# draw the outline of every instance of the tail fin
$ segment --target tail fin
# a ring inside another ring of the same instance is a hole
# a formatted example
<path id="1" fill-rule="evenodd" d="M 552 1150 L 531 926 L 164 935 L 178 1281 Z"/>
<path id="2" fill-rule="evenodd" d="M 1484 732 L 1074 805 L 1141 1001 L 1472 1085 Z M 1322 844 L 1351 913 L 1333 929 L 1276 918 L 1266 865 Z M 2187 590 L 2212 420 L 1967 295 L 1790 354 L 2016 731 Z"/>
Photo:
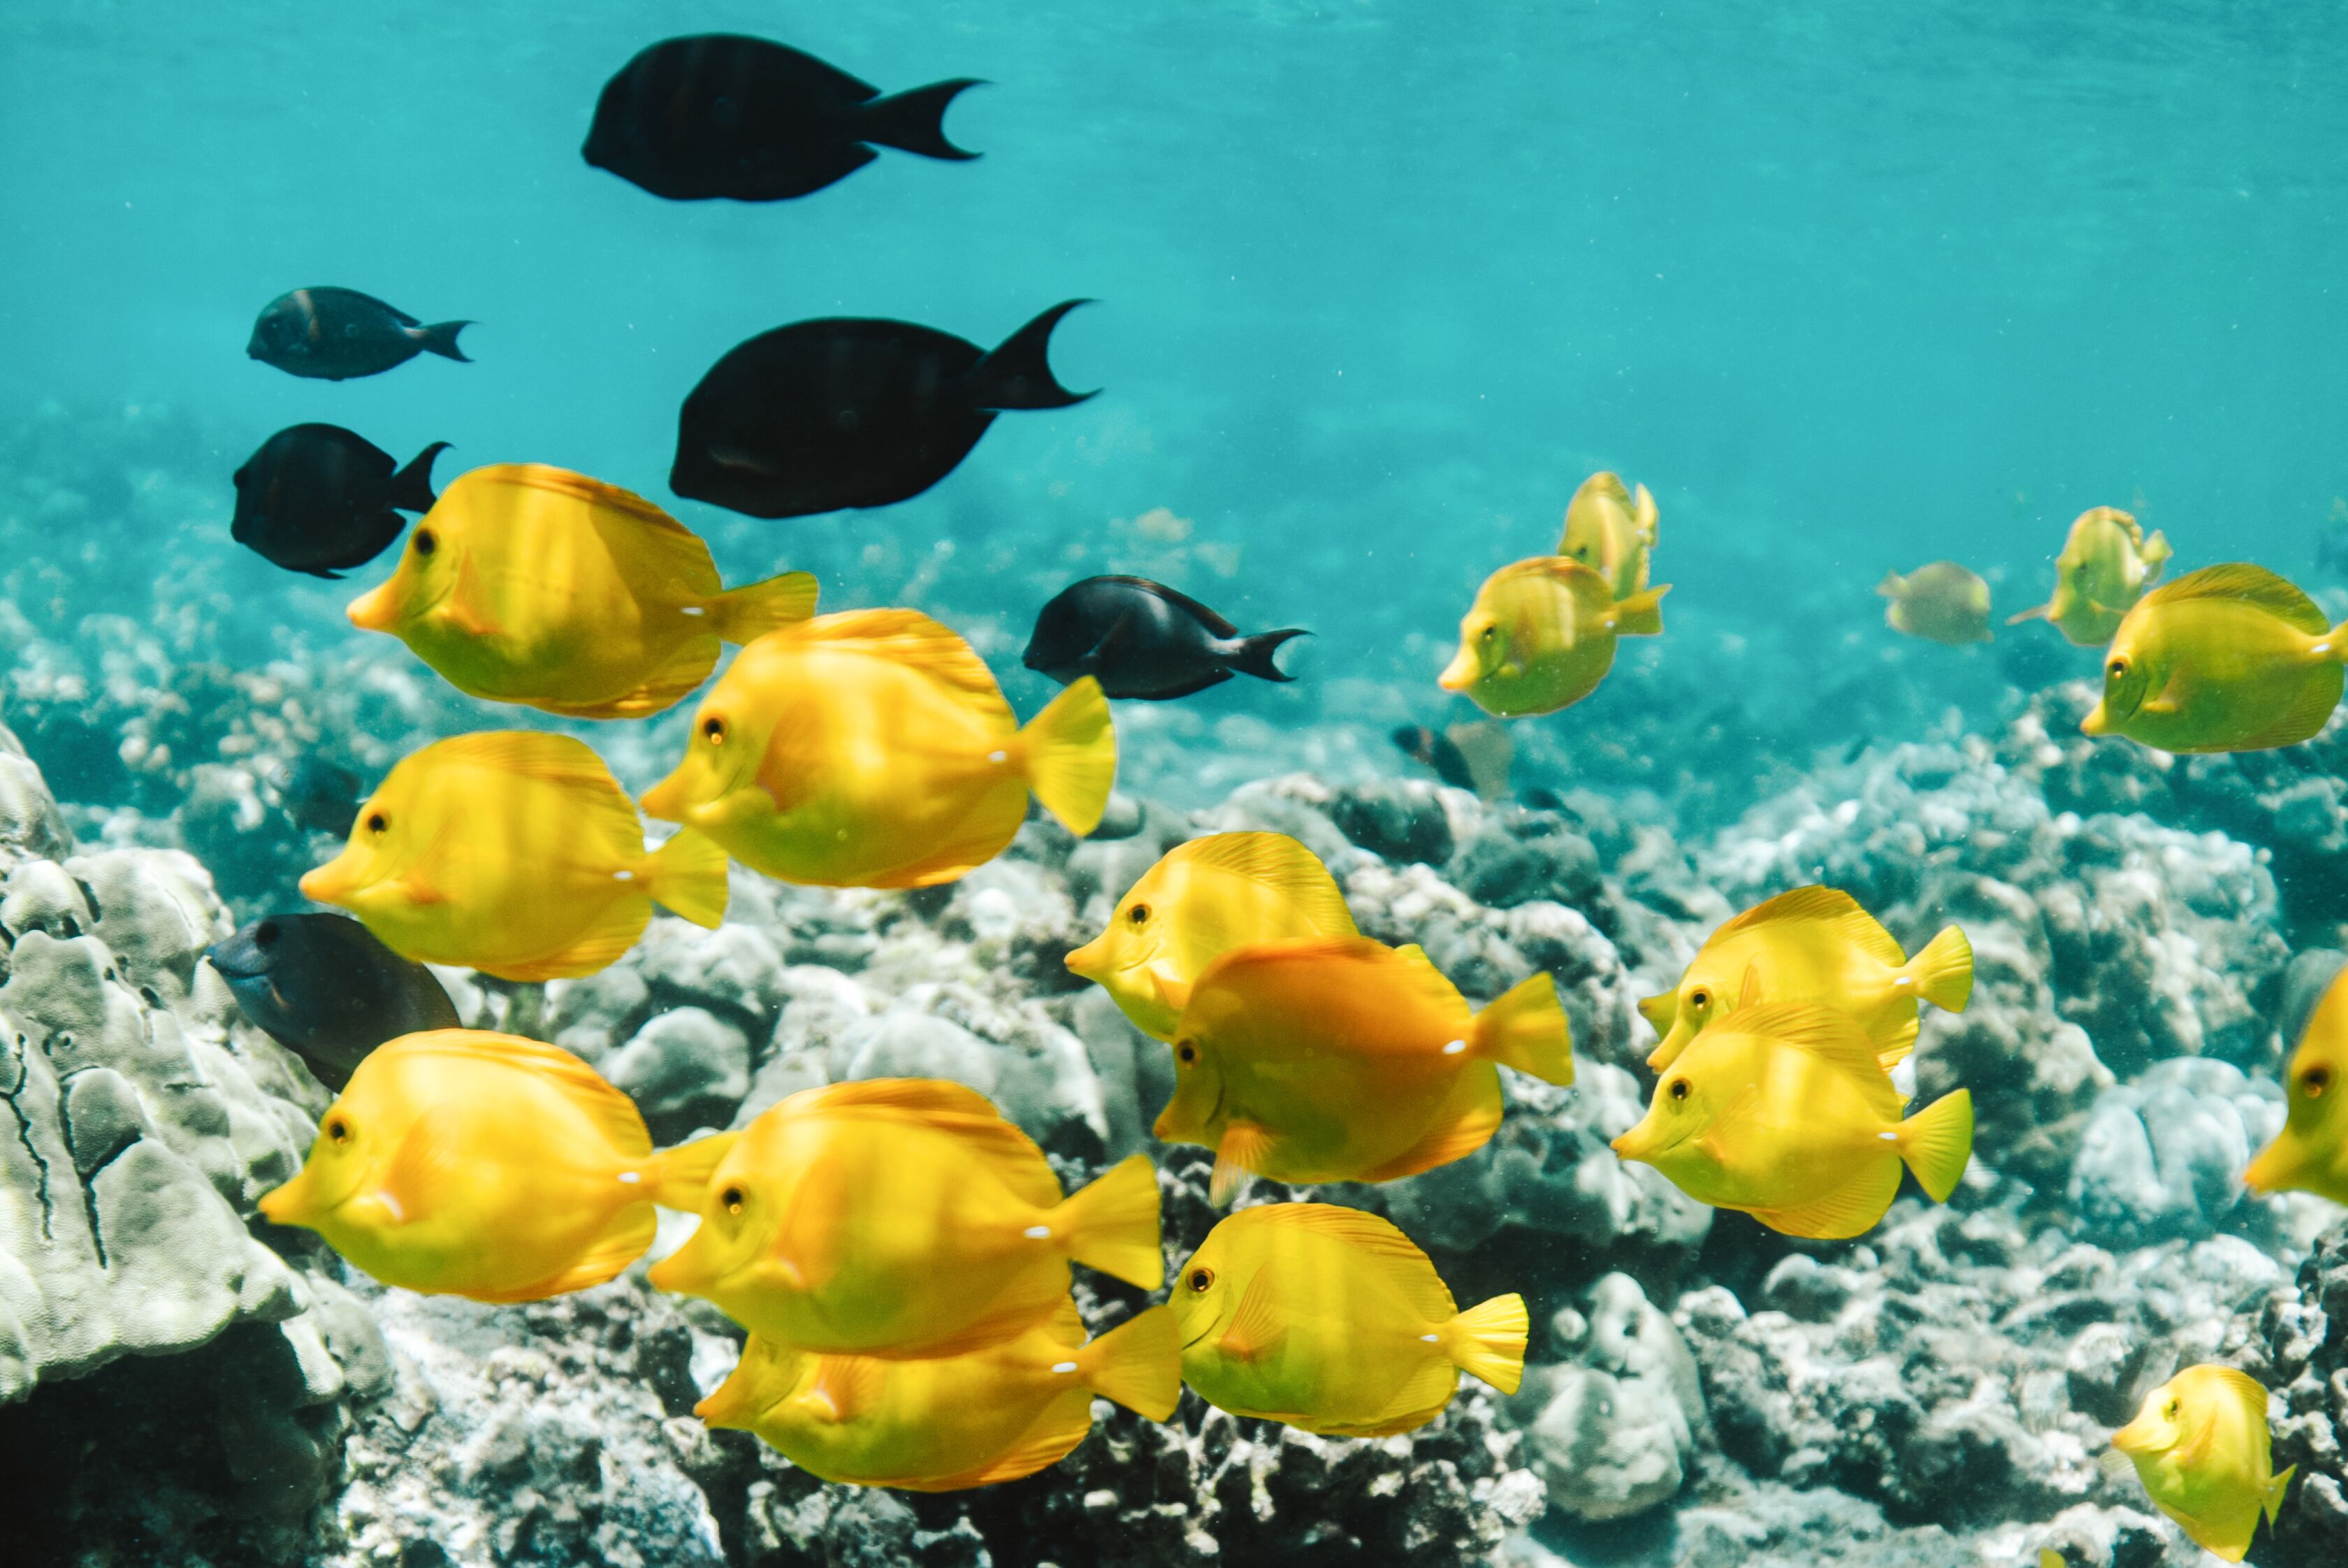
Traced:
<path id="1" fill-rule="evenodd" d="M 807 620 L 814 614 L 819 598 L 819 584 L 814 573 L 799 570 L 721 593 L 706 603 L 717 634 L 726 643 L 741 645 L 780 626 Z"/>
<path id="2" fill-rule="evenodd" d="M 1634 521 L 1637 533 L 1642 542 L 1652 551 L 1659 543 L 1659 509 L 1647 486 L 1641 484 L 1636 487 L 1634 500 Z"/>
<path id="3" fill-rule="evenodd" d="M 2273 1477 L 2262 1496 L 2262 1509 L 2271 1530 L 2277 1524 L 2279 1512 L 2287 1485 L 2296 1473 L 2295 1463 Z"/>
<path id="4" fill-rule="evenodd" d="M 955 146 L 944 136 L 942 120 L 948 107 L 962 91 L 983 83 L 974 77 L 942 81 L 869 100 L 858 108 L 851 118 L 852 133 L 858 139 L 934 159 L 965 161 L 981 155 Z"/>
<path id="5" fill-rule="evenodd" d="M 1021 729 L 1017 738 L 1020 764 L 1032 789 L 1047 810 L 1075 835 L 1083 838 L 1099 825 L 1113 785 L 1117 760 L 1116 738 L 1108 703 L 1097 679 L 1087 675 L 1069 686 Z"/>
<path id="6" fill-rule="evenodd" d="M 1575 1079 L 1569 1021 L 1558 1001 L 1552 977 L 1543 971 L 1522 981 L 1474 1016 L 1470 1041 L 1477 1055 L 1553 1084 L 1569 1085 Z"/>
<path id="7" fill-rule="evenodd" d="M 2173 550 L 2161 531 L 2155 530 L 2145 541 L 2137 552 L 2147 570 L 2148 579 L 2158 576 L 2161 568 L 2173 557 Z"/>
<path id="8" fill-rule="evenodd" d="M 435 442 L 426 448 L 392 477 L 386 498 L 388 504 L 396 509 L 420 514 L 430 511 L 438 500 L 431 488 L 431 470 L 438 454 L 450 446 L 446 442 Z"/>
<path id="9" fill-rule="evenodd" d="M 715 841 L 690 829 L 681 829 L 647 859 L 647 893 L 655 903 L 695 923 L 712 929 L 721 924 L 728 900 L 727 855 Z"/>
<path id="10" fill-rule="evenodd" d="M 1646 590 L 1617 602 L 1614 607 L 1616 615 L 1615 629 L 1617 635 L 1657 635 L 1663 633 L 1663 625 L 1660 611 L 1661 599 L 1670 591 L 1671 584 L 1663 584 Z"/>
<path id="11" fill-rule="evenodd" d="M 1077 1355 L 1080 1369 L 1090 1389 L 1155 1421 L 1168 1421 L 1178 1405 L 1180 1387 L 1179 1367 L 1181 1349 L 1178 1326 L 1170 1307 L 1161 1305 L 1148 1308 L 1128 1322 L 1089 1342 Z"/>
<path id="12" fill-rule="evenodd" d="M 1280 671 L 1273 657 L 1275 651 L 1288 641 L 1300 636 L 1312 634 L 1307 629 L 1286 628 L 1239 638 L 1229 661 L 1230 667 L 1236 671 L 1274 683 L 1287 683 L 1295 678 Z"/>
<path id="13" fill-rule="evenodd" d="M 1529 1315 L 1523 1297 L 1512 1292 L 1487 1301 L 1455 1316 L 1442 1330 L 1444 1350 L 1457 1366 L 1506 1395 L 1515 1395 L 1520 1383 L 1529 1333 Z"/>
<path id="14" fill-rule="evenodd" d="M 2006 623 L 2010 625 L 2019 624 L 2034 619 L 2047 619 L 2051 617 L 2052 606 L 2050 603 L 2021 611 L 2008 617 Z"/>
<path id="15" fill-rule="evenodd" d="M 1050 369 L 1047 348 L 1052 330 L 1066 315 L 1089 301 L 1078 298 L 1054 305 L 1029 322 L 979 361 L 968 373 L 972 407 L 990 410 L 1038 410 L 1068 407 L 1095 396 L 1095 392 L 1075 393 L 1059 385 Z"/>
<path id="16" fill-rule="evenodd" d="M 1903 594 L 1906 589 L 1906 580 L 1895 571 L 1889 571 L 1875 590 L 1879 596 L 1897 600 Z"/>
<path id="17" fill-rule="evenodd" d="M 643 1169 L 643 1178 L 652 1202 L 659 1206 L 687 1212 L 698 1212 L 702 1207 L 706 1186 L 715 1170 L 732 1149 L 739 1134 L 726 1131 L 655 1153 Z"/>
<path id="18" fill-rule="evenodd" d="M 1945 1202 L 1955 1188 L 1969 1162 L 1974 1125 L 1970 1090 L 1958 1089 L 1900 1125 L 1896 1142 L 1900 1152 L 1929 1195 L 1936 1202 Z"/>
<path id="19" fill-rule="evenodd" d="M 1066 1198 L 1055 1212 L 1072 1259 L 1149 1291 L 1163 1284 L 1164 1263 L 1160 1247 L 1159 1195 L 1155 1169 L 1148 1155 L 1138 1153 L 1126 1159 L 1086 1187 Z"/>
<path id="20" fill-rule="evenodd" d="M 426 325 L 410 329 L 409 335 L 424 350 L 460 362 L 472 363 L 458 346 L 458 337 L 463 328 L 475 324 L 470 321 L 458 320 Z"/>
<path id="21" fill-rule="evenodd" d="M 2319 646 L 2334 660 L 2348 665 L 2348 621 L 2332 627 Z"/>
<path id="22" fill-rule="evenodd" d="M 1962 1012 L 1967 1005 L 1973 978 L 1972 949 L 1961 928 L 1953 925 L 1944 928 L 1904 966 L 1900 973 L 1911 980 L 1918 997 L 1947 1011 Z"/>

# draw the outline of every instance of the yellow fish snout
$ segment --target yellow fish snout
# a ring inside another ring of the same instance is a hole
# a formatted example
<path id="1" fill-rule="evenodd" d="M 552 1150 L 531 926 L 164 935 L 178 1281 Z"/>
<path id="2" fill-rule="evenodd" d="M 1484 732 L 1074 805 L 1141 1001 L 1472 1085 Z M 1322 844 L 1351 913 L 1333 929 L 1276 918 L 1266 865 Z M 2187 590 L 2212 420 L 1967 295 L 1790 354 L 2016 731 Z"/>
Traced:
<path id="1" fill-rule="evenodd" d="M 1097 983 L 1110 971 L 1111 966 L 1107 936 L 1105 935 L 1067 953 L 1065 961 L 1066 968 L 1080 977 Z"/>
<path id="2" fill-rule="evenodd" d="M 347 617 L 356 628 L 388 633 L 398 624 L 399 602 L 395 591 L 399 580 L 396 577 L 351 601 L 346 610 Z"/>
<path id="3" fill-rule="evenodd" d="M 1610 1146 L 1619 1158 L 1627 1161 L 1643 1161 L 1654 1151 L 1657 1140 L 1647 1121 L 1643 1120 L 1613 1140 Z"/>
<path id="4" fill-rule="evenodd" d="M 1438 685 L 1444 689 L 1456 692 L 1465 691 L 1475 684 L 1481 673 L 1480 665 L 1472 648 L 1463 645 L 1438 678 Z"/>
<path id="5" fill-rule="evenodd" d="M 298 1225 L 309 1215 L 311 1203 L 311 1184 L 307 1167 L 290 1181 L 262 1196 L 257 1204 L 260 1213 L 273 1223 L 280 1225 Z"/>
<path id="6" fill-rule="evenodd" d="M 307 898 L 318 903 L 342 904 L 359 890 L 361 883 L 354 868 L 348 863 L 350 857 L 344 855 L 309 872 L 299 880 L 298 889 Z"/>
<path id="7" fill-rule="evenodd" d="M 2100 700 L 2092 711 L 2082 720 L 2081 732 L 2093 737 L 2104 736 L 2112 732 L 2105 706 Z"/>

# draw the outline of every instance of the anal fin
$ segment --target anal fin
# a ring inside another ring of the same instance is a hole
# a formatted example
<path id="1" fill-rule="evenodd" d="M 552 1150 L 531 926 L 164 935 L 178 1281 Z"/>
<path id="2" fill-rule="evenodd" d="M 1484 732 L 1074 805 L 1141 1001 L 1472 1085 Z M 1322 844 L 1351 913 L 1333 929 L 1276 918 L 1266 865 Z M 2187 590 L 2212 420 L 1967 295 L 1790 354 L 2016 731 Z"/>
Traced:
<path id="1" fill-rule="evenodd" d="M 1434 1127 L 1416 1143 L 1383 1164 L 1354 1178 L 1365 1182 L 1381 1182 L 1403 1178 L 1465 1158 L 1486 1145 L 1502 1122 L 1505 1109 L 1496 1070 L 1488 1063 L 1477 1063 L 1466 1070 Z"/>
<path id="2" fill-rule="evenodd" d="M 1058 1398 L 1013 1446 L 987 1463 L 948 1477 L 899 1480 L 889 1483 L 911 1491 L 946 1491 L 999 1483 L 1024 1478 L 1060 1460 L 1076 1449 L 1090 1432 L 1092 1423 L 1090 1397 Z"/>
<path id="3" fill-rule="evenodd" d="M 1886 1143 L 1882 1159 L 1869 1162 L 1869 1170 L 1827 1195 L 1807 1204 L 1785 1208 L 1749 1210 L 1756 1219 L 1781 1233 L 1819 1240 L 1847 1239 L 1864 1233 L 1882 1219 L 1900 1186 L 1901 1165 L 1890 1144 Z"/>
<path id="4" fill-rule="evenodd" d="M 591 1247 L 570 1266 L 534 1284 L 502 1292 L 464 1292 L 472 1299 L 491 1303 L 513 1303 L 542 1299 L 592 1287 L 617 1276 L 651 1246 L 657 1228 L 656 1212 L 649 1201 L 629 1202 Z"/>

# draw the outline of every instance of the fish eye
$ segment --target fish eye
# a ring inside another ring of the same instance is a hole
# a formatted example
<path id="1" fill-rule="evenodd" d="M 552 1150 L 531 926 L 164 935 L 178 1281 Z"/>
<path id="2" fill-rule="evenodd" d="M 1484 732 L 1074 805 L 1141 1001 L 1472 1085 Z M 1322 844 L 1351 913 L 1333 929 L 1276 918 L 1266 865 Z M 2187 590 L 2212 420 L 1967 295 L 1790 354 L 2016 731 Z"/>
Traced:
<path id="1" fill-rule="evenodd" d="M 2174 1419 L 2181 1413 L 2181 1400 L 2173 1398 L 2168 1405 L 2164 1413 L 2168 1418 Z"/>
<path id="2" fill-rule="evenodd" d="M 1177 1045 L 1176 1051 L 1179 1061 L 1185 1065 L 1194 1064 L 1197 1058 L 1196 1046 L 1187 1040 Z"/>
<path id="3" fill-rule="evenodd" d="M 2328 1068 L 2319 1065 L 2311 1068 L 2301 1076 L 2299 1086 L 2302 1093 L 2310 1099 L 2319 1099 L 2329 1089 L 2332 1075 Z"/>
<path id="4" fill-rule="evenodd" d="M 1671 1099 L 1675 1102 L 1686 1100 L 1691 1090 L 1690 1081 L 1684 1077 L 1673 1079 L 1671 1083 L 1668 1091 Z"/>
<path id="5" fill-rule="evenodd" d="M 429 557 L 437 549 L 437 536 L 430 529 L 419 529 L 415 534 L 413 540 L 414 549 L 418 555 Z"/>
<path id="6" fill-rule="evenodd" d="M 1195 1294 L 1204 1293 L 1213 1283 L 1215 1275 L 1212 1270 L 1201 1267 L 1190 1271 L 1187 1282 L 1191 1292 Z"/>
<path id="7" fill-rule="evenodd" d="M 711 746 L 723 746 L 727 735 L 727 724 L 721 717 L 712 716 L 704 719 L 700 727 L 702 736 Z"/>
<path id="8" fill-rule="evenodd" d="M 1145 903 L 1136 903 L 1128 910 L 1127 918 L 1129 923 L 1138 927 L 1147 923 L 1151 913 L 1148 905 Z"/>
<path id="9" fill-rule="evenodd" d="M 388 830 L 388 820 L 386 814 L 378 810 L 370 812 L 366 820 L 365 826 L 368 832 L 380 835 Z"/>
<path id="10" fill-rule="evenodd" d="M 339 1115 L 329 1119 L 325 1126 L 325 1131 L 334 1143 L 339 1146 L 349 1143 L 351 1133 L 347 1120 Z"/>
<path id="11" fill-rule="evenodd" d="M 2116 679 L 2125 678 L 2129 666 L 2126 657 L 2115 657 L 2109 661 L 2106 666 L 2107 678 Z"/>
<path id="12" fill-rule="evenodd" d="M 1709 1006 L 1711 998 L 1708 989 L 1700 987 L 1689 994 L 1688 1004 L 1693 1008 L 1701 1009 Z"/>
<path id="13" fill-rule="evenodd" d="M 1497 626 L 1488 625 L 1478 633 L 1479 640 L 1486 642 L 1493 641 L 1497 634 Z"/>
<path id="14" fill-rule="evenodd" d="M 719 1202 L 728 1214 L 738 1217 L 744 1211 L 747 1196 L 744 1190 L 737 1184 L 726 1186 L 720 1193 Z"/>

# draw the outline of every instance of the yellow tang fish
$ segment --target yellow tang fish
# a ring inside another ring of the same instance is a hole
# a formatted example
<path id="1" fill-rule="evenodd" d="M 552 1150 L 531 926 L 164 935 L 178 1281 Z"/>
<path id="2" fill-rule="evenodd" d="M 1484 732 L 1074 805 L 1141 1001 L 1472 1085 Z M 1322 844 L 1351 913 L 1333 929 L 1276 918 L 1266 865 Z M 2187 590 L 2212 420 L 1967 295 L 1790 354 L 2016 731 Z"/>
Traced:
<path id="1" fill-rule="evenodd" d="M 726 863 L 723 850 L 702 835 L 682 830 L 648 853 L 637 811 L 593 751 L 574 738 L 539 732 L 482 732 L 435 742 L 401 760 L 361 808 L 344 851 L 300 879 L 305 896 L 349 909 L 386 945 L 411 960 L 466 966 L 514 981 L 592 975 L 613 962 L 639 938 L 656 903 L 703 926 L 719 925 L 727 902 Z"/>
<path id="2" fill-rule="evenodd" d="M 1887 600 L 1886 624 L 1902 634 L 1949 645 L 1992 642 L 1990 624 L 1991 593 L 1987 582 L 1954 561 L 1932 562 L 1904 576 L 1896 572 L 1889 572 L 1876 592 Z"/>
<path id="3" fill-rule="evenodd" d="M 2340 1109 L 2348 1100 L 2348 968 L 2333 980 L 2311 1016 L 2286 1069 L 2287 1119 L 2285 1126 L 2241 1174 L 2244 1184 L 2260 1191 L 2307 1191 L 2337 1203 L 2348 1204 L 2348 1116 Z"/>
<path id="4" fill-rule="evenodd" d="M 1100 936 L 1066 955 L 1069 970 L 1103 986 L 1135 1026 L 1155 1037 L 1170 1041 L 1195 978 L 1213 959 L 1236 947 L 1281 938 L 1356 935 L 1356 928 L 1335 882 L 1316 856 L 1293 838 L 1272 832 L 1245 831 L 1216 834 L 1186 842 L 1169 851 L 1127 892 Z"/>
<path id="5" fill-rule="evenodd" d="M 803 1090 L 778 1102 L 740 1131 L 709 1180 L 701 1228 L 650 1274 L 657 1288 L 708 1298 L 745 1327 L 802 1350 L 930 1357 L 1004 1342 L 1046 1320 L 1070 1290 L 1070 1258 L 1149 1290 L 1162 1283 L 1158 1185 L 1149 1159 L 1136 1154 L 1065 1201 L 1056 1177 L 1038 1149 L 981 1095 L 953 1083 L 928 1079 L 870 1079 Z"/>
<path id="6" fill-rule="evenodd" d="M 695 1409 L 708 1426 L 748 1429 L 800 1468 L 825 1480 L 929 1491 L 961 1490 L 1016 1480 L 1060 1460 L 1089 1434 L 1096 1393 L 1160 1422 L 1173 1415 L 1179 1396 L 1181 1351 L 1171 1311 L 1157 1305 L 1089 1343 L 1074 1303 L 1066 1301 L 1046 1323 L 995 1346 L 934 1359 L 895 1359 L 796 1351 L 754 1334 L 733 1374 Z"/>
<path id="7" fill-rule="evenodd" d="M 1541 556 L 1505 566 L 1487 579 L 1461 624 L 1461 647 L 1438 681 L 1445 689 L 1464 693 L 1488 712 L 1505 717 L 1545 714 L 1563 708 L 1591 694 L 1612 665 L 1619 636 L 1661 634 L 1660 602 L 1670 585 L 1655 586 L 1617 603 L 1604 576 L 1576 561 Z"/>
<path id="8" fill-rule="evenodd" d="M 1743 1002 L 1746 985 L 1756 986 L 1758 999 L 1775 1002 L 1814 1000 L 1827 1003 L 1853 1016 L 1875 1041 L 1887 1070 L 1910 1054 L 1919 1031 L 1919 1001 L 1961 1013 L 1968 1003 L 1972 977 L 1972 952 L 1961 928 L 1946 926 L 1910 961 L 1894 938 L 1846 892 L 1812 885 L 1778 895 L 1736 916 L 1714 932 L 1687 967 L 1675 989 L 1641 1001 L 1640 1011 L 1663 1037 L 1646 1064 L 1658 1072 L 1669 1068 L 1697 1033 Z"/>
<path id="9" fill-rule="evenodd" d="M 2048 619 L 2075 646 L 2099 646 L 2110 640 L 2126 614 L 2158 577 L 2173 552 L 2158 531 L 2147 539 L 2133 515 L 2116 508 L 2099 506 L 2085 511 L 2074 521 L 2055 562 L 2056 582 L 2050 603 L 2011 615 L 2009 625 L 2037 618 Z"/>
<path id="10" fill-rule="evenodd" d="M 918 887 L 953 881 L 1002 852 L 1025 820 L 1031 790 L 1069 830 L 1082 837 L 1099 823 L 1112 784 L 1117 753 L 1108 705 L 1097 679 L 1079 677 L 1022 729 L 987 666 L 958 634 L 915 610 L 872 610 L 826 615 L 761 636 L 743 650 L 696 711 L 687 754 L 675 771 L 643 798 L 648 813 L 703 830 L 743 863 L 782 881 L 839 886 Z"/>
<path id="11" fill-rule="evenodd" d="M 687 1210 L 700 1207 L 702 1185 L 724 1141 L 711 1139 L 656 1155 L 634 1104 L 572 1053 L 536 1041 L 482 1031 L 447 1029 L 401 1036 L 369 1053 L 325 1113 L 303 1170 L 259 1201 L 271 1222 L 314 1230 L 345 1258 L 386 1284 L 496 1303 L 537 1299 L 594 1285 L 613 1277 L 647 1249 L 655 1233 L 654 1203 Z"/>
<path id="12" fill-rule="evenodd" d="M 469 695 L 583 717 L 633 717 L 656 713 L 677 702 L 709 676 L 724 642 L 740 643 L 813 614 L 818 591 L 813 574 L 799 571 L 726 592 L 705 542 L 657 506 L 630 492 L 567 469 L 539 464 L 507 464 L 475 469 L 457 480 L 417 524 L 392 578 L 347 607 L 354 625 L 398 636 L 427 664 Z"/>
<path id="13" fill-rule="evenodd" d="M 1743 1210 L 1782 1233 L 1821 1239 L 1855 1237 L 1877 1224 L 1898 1191 L 1904 1161 L 1935 1202 L 1947 1200 L 1969 1162 L 1973 1121 L 1969 1092 L 1961 1088 L 1904 1121 L 1899 1094 L 1877 1057 L 1875 1044 L 1855 1020 L 1818 1002 L 1766 1003 L 1744 1008 L 1699 1034 L 1663 1076 L 1645 1118 L 1612 1145 L 1622 1159 L 1652 1164 L 1690 1196 L 1713 1207 Z"/>
<path id="14" fill-rule="evenodd" d="M 2172 754 L 2281 748 L 2305 741 L 2321 730 L 2341 700 L 2348 646 L 2348 624 L 2333 629 L 2313 600 L 2284 579 L 2255 564 L 2231 563 L 2203 568 L 2148 593 L 2124 618 L 2105 656 L 2103 697 L 2081 726 L 2088 736 L 2120 735 Z"/>
<path id="15" fill-rule="evenodd" d="M 1651 552 L 1658 543 L 1659 512 L 1652 494 L 1643 484 L 1637 487 L 1634 500 L 1617 473 L 1601 470 L 1585 479 L 1569 503 L 1556 555 L 1593 568 L 1606 580 L 1612 597 L 1619 601 L 1642 593 L 1648 585 Z"/>
<path id="16" fill-rule="evenodd" d="M 1170 1304 L 1179 1323 L 1183 1379 L 1210 1403 L 1235 1415 L 1271 1419 L 1328 1436 L 1384 1436 L 1411 1430 L 1437 1418 L 1452 1398 L 1461 1369 L 1509 1395 L 1519 1386 L 1529 1326 L 1526 1303 L 1512 1292 L 1461 1313 L 1426 1255 L 1388 1221 L 1357 1210 L 1314 1203 L 1282 1203 L 1243 1209 L 1220 1221 L 1178 1273 Z"/>
<path id="17" fill-rule="evenodd" d="M 1292 1183 L 1392 1180 L 1463 1158 L 1488 1142 L 1504 1114 L 1496 1063 L 1561 1085 L 1574 1078 L 1569 1026 L 1548 974 L 1535 974 L 1478 1014 L 1416 946 L 1395 949 L 1357 936 L 1283 940 L 1234 949 L 1210 964 L 1195 983 L 1175 1035 L 1176 1088 L 1154 1127 L 1159 1140 L 1205 1145 L 1217 1150 L 1210 1194 L 1224 1202 L 1248 1173 Z"/>
<path id="18" fill-rule="evenodd" d="M 2189 1367 L 2146 1397 L 2134 1420 L 2112 1434 L 2112 1444 L 2132 1465 L 2151 1499 L 2194 1542 L 2229 1563 L 2243 1561 L 2262 1513 L 2272 1525 L 2296 1467 L 2272 1473 L 2266 1388 L 2240 1369 L 2214 1365 Z"/>

